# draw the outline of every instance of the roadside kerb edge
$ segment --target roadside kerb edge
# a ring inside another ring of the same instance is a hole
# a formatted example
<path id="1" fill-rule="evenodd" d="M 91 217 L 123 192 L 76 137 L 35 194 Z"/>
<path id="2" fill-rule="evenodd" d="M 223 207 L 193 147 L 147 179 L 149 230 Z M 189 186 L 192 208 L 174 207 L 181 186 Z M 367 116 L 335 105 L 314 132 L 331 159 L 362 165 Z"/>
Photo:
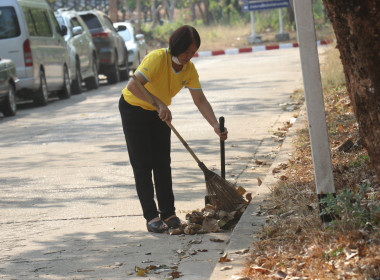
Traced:
<path id="1" fill-rule="evenodd" d="M 286 43 L 282 44 L 278 44 L 264 45 L 250 47 L 240 48 L 236 48 L 223 50 L 209 51 L 204 51 L 198 52 L 192 57 L 196 58 L 212 56 L 226 55 L 230 55 L 244 53 L 256 52 L 272 50 L 283 49 L 295 48 L 299 47 L 299 43 Z M 319 40 L 321 41 L 317 41 L 317 46 L 330 44 L 334 41 L 332 40 Z"/>
<path id="2" fill-rule="evenodd" d="M 234 276 L 240 275 L 246 266 L 250 251 L 242 254 L 245 250 L 250 249 L 251 245 L 256 239 L 255 234 L 261 232 L 262 226 L 266 224 L 267 216 L 257 215 L 260 210 L 260 204 L 263 204 L 269 197 L 271 193 L 270 187 L 275 185 L 279 179 L 273 175 L 272 170 L 278 167 L 280 163 L 286 163 L 294 150 L 293 141 L 296 135 L 297 130 L 301 129 L 305 125 L 306 119 L 306 110 L 304 105 L 301 109 L 296 121 L 292 127 L 289 130 L 281 147 L 281 150 L 272 164 L 262 184 L 253 195 L 253 199 L 250 203 L 232 232 L 227 246 L 224 252 L 227 254 L 231 262 L 217 263 L 209 279 L 212 280 L 229 279 L 233 279 Z M 229 268 L 224 270 L 227 266 Z"/>

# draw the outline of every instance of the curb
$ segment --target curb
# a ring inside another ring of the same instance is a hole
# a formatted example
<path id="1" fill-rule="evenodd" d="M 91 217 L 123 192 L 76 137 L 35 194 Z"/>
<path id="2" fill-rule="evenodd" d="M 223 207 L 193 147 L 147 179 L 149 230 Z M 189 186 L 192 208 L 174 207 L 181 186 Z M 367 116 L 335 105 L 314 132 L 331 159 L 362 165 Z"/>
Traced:
<path id="1" fill-rule="evenodd" d="M 232 279 L 239 279 L 247 265 L 247 259 L 250 254 L 250 249 L 251 245 L 256 239 L 255 234 L 261 232 L 263 224 L 264 226 L 268 217 L 256 214 L 260 211 L 260 207 L 269 197 L 271 193 L 270 187 L 275 185 L 280 180 L 272 174 L 272 170 L 277 167 L 280 163 L 287 162 L 292 152 L 294 151 L 293 140 L 296 135 L 297 130 L 301 129 L 307 119 L 305 106 L 302 106 L 296 121 L 292 127 L 290 127 L 279 153 L 273 162 L 262 184 L 253 195 L 253 198 L 231 234 L 228 245 L 223 253 L 228 253 L 228 258 L 231 259 L 231 262 L 222 263 L 218 262 L 215 266 L 209 280 Z"/>
<path id="2" fill-rule="evenodd" d="M 230 55 L 244 53 L 256 52 L 272 50 L 283 49 L 295 48 L 299 47 L 299 43 L 285 43 L 283 44 L 278 44 L 264 45 L 242 48 L 236 48 L 223 50 L 209 51 L 204 51 L 196 53 L 193 57 L 194 58 L 213 56 L 224 55 Z M 321 40 L 317 41 L 317 46 L 330 44 L 334 41 L 332 40 Z"/>

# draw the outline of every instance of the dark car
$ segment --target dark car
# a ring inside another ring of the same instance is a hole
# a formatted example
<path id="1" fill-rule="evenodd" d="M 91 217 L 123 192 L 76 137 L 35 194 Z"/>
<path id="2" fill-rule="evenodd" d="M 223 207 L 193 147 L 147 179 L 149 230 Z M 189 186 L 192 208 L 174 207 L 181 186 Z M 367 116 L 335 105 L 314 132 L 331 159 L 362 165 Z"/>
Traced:
<path id="1" fill-rule="evenodd" d="M 16 100 L 15 95 L 17 84 L 19 80 L 16 75 L 15 65 L 12 60 L 8 59 L 0 58 L 0 111 L 2 111 L 5 116 L 14 116 L 16 113 Z"/>
<path id="2" fill-rule="evenodd" d="M 84 11 L 78 12 L 81 17 L 86 24 L 92 35 L 93 41 L 97 49 L 99 61 L 99 73 L 107 76 L 108 83 L 113 84 L 118 82 L 121 80 L 127 80 L 129 76 L 128 53 L 123 39 L 114 27 L 112 22 L 106 14 L 100 11 L 94 10 L 89 11 Z"/>

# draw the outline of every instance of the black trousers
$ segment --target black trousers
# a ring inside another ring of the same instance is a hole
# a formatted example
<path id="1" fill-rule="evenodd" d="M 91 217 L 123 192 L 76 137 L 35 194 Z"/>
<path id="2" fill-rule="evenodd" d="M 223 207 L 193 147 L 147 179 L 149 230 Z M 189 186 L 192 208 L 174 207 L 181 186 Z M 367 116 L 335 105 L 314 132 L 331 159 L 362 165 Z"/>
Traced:
<path id="1" fill-rule="evenodd" d="M 149 221 L 160 215 L 161 219 L 165 219 L 175 214 L 174 199 L 172 184 L 170 148 L 171 150 L 171 131 L 167 124 L 160 119 L 157 112 L 143 109 L 140 107 L 131 105 L 121 96 L 119 103 L 119 108 L 129 156 L 134 174 L 137 192 L 142 207 L 144 218 Z M 158 210 L 154 198 L 154 191 L 155 189 L 158 205 Z M 154 185 L 152 178 L 152 170 L 153 171 Z"/>

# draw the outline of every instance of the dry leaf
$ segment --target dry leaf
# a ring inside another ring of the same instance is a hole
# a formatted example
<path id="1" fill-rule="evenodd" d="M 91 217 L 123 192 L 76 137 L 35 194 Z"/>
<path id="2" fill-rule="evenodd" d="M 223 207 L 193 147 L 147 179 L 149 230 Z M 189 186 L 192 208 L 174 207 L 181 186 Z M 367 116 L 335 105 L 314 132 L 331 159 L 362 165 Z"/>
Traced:
<path id="1" fill-rule="evenodd" d="M 274 275 L 273 273 L 273 277 L 277 278 L 278 279 L 282 279 L 287 277 L 287 274 L 282 271 L 277 271 Z"/>
<path id="2" fill-rule="evenodd" d="M 246 192 L 246 190 L 241 186 L 239 186 L 237 190 L 240 195 L 244 195 Z"/>
<path id="3" fill-rule="evenodd" d="M 224 241 L 224 240 L 216 238 L 210 238 L 210 241 L 219 243 L 223 243 Z"/>
<path id="4" fill-rule="evenodd" d="M 219 262 L 223 263 L 224 262 L 229 262 L 232 261 L 228 258 L 228 254 L 226 252 L 219 260 Z"/>
<path id="5" fill-rule="evenodd" d="M 177 271 L 173 271 L 170 275 L 174 278 L 179 278 L 183 275 L 181 273 Z"/>
<path id="6" fill-rule="evenodd" d="M 137 276 L 142 277 L 146 275 L 148 271 L 146 269 L 139 267 L 135 266 L 135 271 L 137 272 Z"/>
<path id="7" fill-rule="evenodd" d="M 262 181 L 259 177 L 257 178 L 258 182 L 258 186 L 261 186 L 262 185 Z"/>
<path id="8" fill-rule="evenodd" d="M 248 202 L 249 203 L 252 199 L 252 193 L 247 193 L 246 195 L 246 199 Z"/>
<path id="9" fill-rule="evenodd" d="M 346 255 L 346 260 L 348 260 L 358 255 L 358 250 L 356 249 L 345 248 L 344 251 Z"/>
<path id="10" fill-rule="evenodd" d="M 257 272 L 263 273 L 265 274 L 270 272 L 270 270 L 256 265 L 252 266 L 250 266 L 250 270 L 253 270 Z"/>
<path id="11" fill-rule="evenodd" d="M 272 172 L 273 174 L 278 173 L 280 172 L 280 168 L 273 168 Z"/>
<path id="12" fill-rule="evenodd" d="M 204 219 L 202 226 L 205 231 L 214 232 L 215 232 L 221 229 L 220 228 L 217 220 L 213 218 L 208 218 L 208 217 Z"/>
<path id="13" fill-rule="evenodd" d="M 288 180 L 288 177 L 284 175 L 283 174 L 280 178 L 280 180 L 284 181 Z"/>

